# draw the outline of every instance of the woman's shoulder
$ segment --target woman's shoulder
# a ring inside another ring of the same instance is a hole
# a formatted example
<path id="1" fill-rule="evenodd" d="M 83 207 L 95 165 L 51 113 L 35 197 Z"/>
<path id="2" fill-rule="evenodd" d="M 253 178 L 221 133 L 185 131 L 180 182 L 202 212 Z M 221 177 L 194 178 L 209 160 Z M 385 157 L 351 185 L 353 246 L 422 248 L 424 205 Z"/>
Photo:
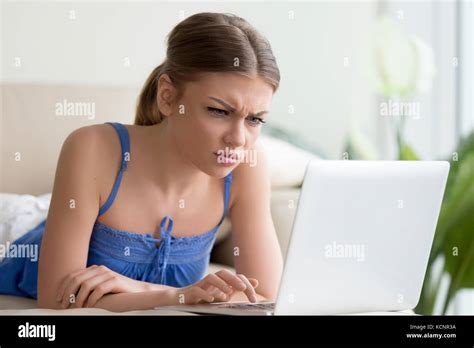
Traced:
<path id="1" fill-rule="evenodd" d="M 239 196 L 244 196 L 251 192 L 258 193 L 269 189 L 270 183 L 270 178 L 267 161 L 267 157 L 263 148 L 259 142 L 256 142 L 253 147 L 252 147 L 245 152 L 245 158 L 233 171 L 232 178 L 231 203 L 237 201 Z"/>
<path id="2" fill-rule="evenodd" d="M 74 130 L 67 136 L 64 143 L 71 144 L 77 144 L 81 146 L 84 146 L 88 144 L 96 146 L 99 145 L 104 145 L 108 143 L 114 131 L 110 125 L 104 124 L 95 124 L 81 127 Z"/>
<path id="3" fill-rule="evenodd" d="M 109 124 L 104 123 L 102 124 L 97 124 L 80 127 L 72 131 L 65 140 L 64 144 L 74 144 L 84 149 L 84 151 L 92 151 L 97 155 L 97 159 L 100 160 L 103 155 L 110 159 L 111 154 L 117 154 L 117 159 L 120 159 L 121 154 L 120 150 L 121 144 L 116 130 Z M 124 125 L 128 129 L 134 125 Z"/>
<path id="4" fill-rule="evenodd" d="M 61 152 L 66 152 L 68 155 L 62 157 L 70 157 L 64 160 L 74 166 L 74 163 L 80 163 L 82 170 L 93 173 L 98 176 L 102 173 L 107 173 L 115 171 L 119 166 L 122 160 L 122 156 L 120 140 L 114 128 L 108 124 L 95 124 L 78 128 L 74 130 L 68 135 L 63 144 Z"/>
<path id="5" fill-rule="evenodd" d="M 243 182 L 249 180 L 253 180 L 259 177 L 265 176 L 268 172 L 267 157 L 263 147 L 259 142 L 256 142 L 251 148 L 245 151 L 245 155 L 242 161 L 233 171 L 233 180 L 237 180 L 239 182 Z"/>

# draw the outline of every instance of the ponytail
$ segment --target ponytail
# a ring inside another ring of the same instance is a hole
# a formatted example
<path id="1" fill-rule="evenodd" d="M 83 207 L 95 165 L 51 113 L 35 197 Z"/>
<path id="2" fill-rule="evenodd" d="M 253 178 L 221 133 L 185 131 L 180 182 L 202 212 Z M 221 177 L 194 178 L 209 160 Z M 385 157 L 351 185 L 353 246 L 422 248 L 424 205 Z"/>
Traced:
<path id="1" fill-rule="evenodd" d="M 160 77 L 162 73 L 165 63 L 162 63 L 153 70 L 149 76 L 142 89 L 139 97 L 136 110 L 136 114 L 134 124 L 137 125 L 142 125 L 146 126 L 161 123 L 164 118 L 159 110 L 157 101 L 158 83 Z"/>

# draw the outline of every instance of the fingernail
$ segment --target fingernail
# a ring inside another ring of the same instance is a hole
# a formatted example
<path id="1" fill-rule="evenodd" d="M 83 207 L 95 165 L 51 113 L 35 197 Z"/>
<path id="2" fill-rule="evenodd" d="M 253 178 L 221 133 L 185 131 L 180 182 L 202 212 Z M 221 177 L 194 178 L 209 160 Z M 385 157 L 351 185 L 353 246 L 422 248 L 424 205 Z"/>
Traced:
<path id="1" fill-rule="evenodd" d="M 228 286 L 224 286 L 224 290 L 226 293 L 230 293 L 232 291 L 230 287 Z"/>
<path id="2" fill-rule="evenodd" d="M 251 301 L 253 302 L 257 302 L 257 300 L 255 296 L 253 294 L 251 297 Z"/>

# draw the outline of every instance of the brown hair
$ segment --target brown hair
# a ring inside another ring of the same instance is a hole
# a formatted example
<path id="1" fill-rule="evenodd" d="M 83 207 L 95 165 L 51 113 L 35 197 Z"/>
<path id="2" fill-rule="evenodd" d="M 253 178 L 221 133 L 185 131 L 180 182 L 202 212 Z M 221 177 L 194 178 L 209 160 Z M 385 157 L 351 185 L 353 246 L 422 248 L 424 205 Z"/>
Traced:
<path id="1" fill-rule="evenodd" d="M 232 14 L 212 13 L 199 13 L 189 17 L 178 24 L 169 34 L 167 42 L 168 47 L 165 61 L 154 69 L 146 81 L 139 96 L 134 124 L 139 125 L 153 125 L 161 122 L 164 117 L 159 110 L 157 100 L 158 81 L 162 74 L 168 74 L 175 87 L 180 91 L 183 82 L 193 80 L 202 72 L 235 72 L 246 75 L 257 74 L 273 87 L 274 92 L 278 89 L 280 78 L 279 70 L 268 40 L 259 33 L 245 20 Z"/>

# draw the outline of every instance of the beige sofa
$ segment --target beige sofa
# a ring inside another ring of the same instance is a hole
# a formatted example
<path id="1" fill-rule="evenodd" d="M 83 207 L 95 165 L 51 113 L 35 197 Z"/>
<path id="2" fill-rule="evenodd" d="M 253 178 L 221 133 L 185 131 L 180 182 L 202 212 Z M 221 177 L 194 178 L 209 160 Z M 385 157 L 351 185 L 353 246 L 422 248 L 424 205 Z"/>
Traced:
<path id="1" fill-rule="evenodd" d="M 0 192 L 37 195 L 51 192 L 54 178 L 54 174 L 61 144 L 70 132 L 82 126 L 113 121 L 129 124 L 133 123 L 134 106 L 138 89 L 119 87 L 89 86 L 16 85 L 2 85 L 2 105 L 0 157 L 1 163 Z M 296 210 L 300 188 L 306 164 L 313 156 L 284 142 L 267 137 L 262 137 L 262 142 L 269 158 L 272 187 L 271 212 L 283 255 L 285 255 Z M 212 254 L 209 273 L 223 267 L 232 267 L 233 261 L 232 251 L 231 224 L 226 220 L 218 235 Z M 94 111 L 94 115 L 61 116 L 56 113 L 57 106 L 66 102 L 87 103 Z M 31 308 L 36 306 L 35 301 L 7 296 L 0 296 L 0 309 Z"/>

